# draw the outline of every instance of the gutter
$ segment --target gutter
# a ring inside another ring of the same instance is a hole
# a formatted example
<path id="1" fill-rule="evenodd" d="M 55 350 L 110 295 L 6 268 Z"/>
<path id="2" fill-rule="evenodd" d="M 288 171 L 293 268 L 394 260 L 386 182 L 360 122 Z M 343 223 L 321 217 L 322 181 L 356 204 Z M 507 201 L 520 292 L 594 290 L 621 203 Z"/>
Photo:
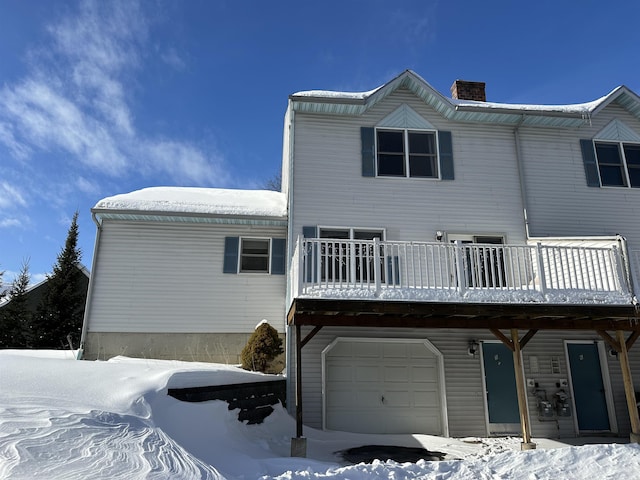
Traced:
<path id="1" fill-rule="evenodd" d="M 530 238 L 530 234 L 528 214 L 528 208 L 526 186 L 524 175 L 524 166 L 522 160 L 522 154 L 519 129 L 525 119 L 525 115 L 522 115 L 521 121 L 519 123 L 514 129 L 514 133 L 515 151 L 518 174 L 520 186 L 520 190 L 524 221 L 525 235 L 528 240 Z"/>
<path id="2" fill-rule="evenodd" d="M 96 239 L 95 239 L 92 263 L 92 272 L 89 278 L 89 282 L 86 301 L 79 350 L 76 359 L 78 360 L 82 360 L 84 350 L 84 346 L 88 329 L 93 292 L 95 281 L 95 277 L 97 266 L 97 261 L 102 229 L 102 224 L 97 218 L 96 213 L 92 211 L 92 218 L 97 227 Z"/>

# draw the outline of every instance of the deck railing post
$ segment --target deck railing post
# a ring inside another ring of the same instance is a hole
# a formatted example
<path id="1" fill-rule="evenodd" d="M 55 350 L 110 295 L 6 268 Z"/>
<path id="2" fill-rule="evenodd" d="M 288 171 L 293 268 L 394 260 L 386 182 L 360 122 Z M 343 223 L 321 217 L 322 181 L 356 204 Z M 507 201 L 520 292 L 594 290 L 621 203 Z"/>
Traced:
<path id="1" fill-rule="evenodd" d="M 612 248 L 614 260 L 615 270 L 615 276 L 614 280 L 616 283 L 617 289 L 624 293 L 628 293 L 630 290 L 627 279 L 629 277 L 625 273 L 627 270 L 623 264 L 623 260 L 622 251 L 614 245 Z"/>
<path id="2" fill-rule="evenodd" d="M 307 273 L 305 270 L 305 266 L 307 262 L 305 262 L 306 250 L 302 249 L 307 247 L 303 245 L 303 240 L 301 236 L 298 236 L 297 241 L 297 266 L 298 270 L 297 275 L 297 284 L 295 287 L 297 291 L 293 292 L 292 298 L 296 297 L 303 292 L 304 284 L 304 278 Z"/>
<path id="3" fill-rule="evenodd" d="M 460 297 L 464 294 L 466 287 L 466 282 L 464 274 L 464 262 L 462 252 L 462 248 L 460 243 L 457 239 L 454 243 L 454 253 L 456 261 L 457 288 Z"/>
<path id="4" fill-rule="evenodd" d="M 539 290 L 543 295 L 546 294 L 547 287 L 546 286 L 546 281 L 544 269 L 543 254 L 542 244 L 538 241 L 536 244 L 536 257 L 538 274 L 539 286 Z"/>
<path id="5" fill-rule="evenodd" d="M 377 297 L 380 294 L 381 290 L 381 268 L 380 245 L 378 237 L 373 239 L 374 261 L 374 271 L 375 293 Z"/>

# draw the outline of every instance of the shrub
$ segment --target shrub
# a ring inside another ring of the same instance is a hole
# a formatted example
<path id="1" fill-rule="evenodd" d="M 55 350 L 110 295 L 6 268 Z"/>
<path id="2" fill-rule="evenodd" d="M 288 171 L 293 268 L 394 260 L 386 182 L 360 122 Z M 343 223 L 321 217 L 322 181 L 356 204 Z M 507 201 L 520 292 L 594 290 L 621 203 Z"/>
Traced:
<path id="1" fill-rule="evenodd" d="M 270 362 L 277 356 L 283 352 L 282 345 L 282 340 L 279 336 L 277 330 L 270 325 L 265 320 L 257 326 L 241 353 L 242 368 L 248 370 L 257 371 L 265 373 Z"/>

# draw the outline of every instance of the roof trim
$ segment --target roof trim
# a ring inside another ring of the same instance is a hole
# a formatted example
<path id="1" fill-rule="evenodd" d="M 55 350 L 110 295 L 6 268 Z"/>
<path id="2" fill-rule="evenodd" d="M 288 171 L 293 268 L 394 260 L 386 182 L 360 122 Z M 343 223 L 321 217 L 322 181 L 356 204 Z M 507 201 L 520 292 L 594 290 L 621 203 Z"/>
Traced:
<path id="1" fill-rule="evenodd" d="M 620 86 L 601 98 L 587 103 L 567 105 L 542 105 L 510 104 L 450 99 L 440 93 L 421 77 L 411 70 L 406 70 L 387 83 L 369 92 L 338 92 L 320 91 L 300 92 L 289 95 L 290 107 L 295 111 L 320 114 L 361 115 L 388 96 L 400 88 L 407 88 L 446 118 L 454 121 L 527 125 L 576 127 L 589 122 L 592 116 L 596 115 L 615 100 L 640 120 L 640 97 L 625 86 Z"/>
<path id="2" fill-rule="evenodd" d="M 101 223 L 104 220 L 164 222 L 179 223 L 194 223 L 227 224 L 287 226 L 287 216 L 277 217 L 246 215 L 215 214 L 196 212 L 175 212 L 144 210 L 118 210 L 110 209 L 92 208 L 91 211 Z"/>

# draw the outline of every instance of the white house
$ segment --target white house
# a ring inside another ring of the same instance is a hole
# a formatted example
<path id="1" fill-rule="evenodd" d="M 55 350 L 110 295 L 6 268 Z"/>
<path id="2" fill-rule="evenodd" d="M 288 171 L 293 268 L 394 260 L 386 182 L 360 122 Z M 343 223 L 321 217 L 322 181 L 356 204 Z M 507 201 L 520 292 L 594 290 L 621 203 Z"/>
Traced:
<path id="1" fill-rule="evenodd" d="M 523 432 L 524 446 L 530 447 L 530 436 L 640 432 L 630 371 L 640 367 L 640 356 L 629 350 L 639 334 L 633 277 L 637 274 L 640 226 L 635 222 L 640 203 L 640 157 L 640 98 L 623 86 L 593 103 L 561 106 L 509 105 L 486 102 L 483 83 L 455 81 L 450 99 L 442 95 L 411 70 L 404 72 L 383 86 L 365 93 L 310 91 L 291 94 L 285 120 L 283 175 L 289 206 L 289 285 L 287 298 L 291 411 L 297 410 L 299 438 L 304 424 L 319 428 L 382 433 L 417 432 L 458 436 Z"/>
<path id="2" fill-rule="evenodd" d="M 97 203 L 91 211 L 98 229 L 82 338 L 83 359 L 105 359 L 117 355 L 230 363 L 239 363 L 239 354 L 256 325 L 265 318 L 283 333 L 287 209 L 284 195 L 278 192 L 193 188 L 156 187 L 106 198 Z"/>
<path id="3" fill-rule="evenodd" d="M 154 188 L 103 199 L 92 209 L 98 229 L 83 336 L 85 359 L 124 355 L 234 362 L 256 323 L 264 317 L 287 335 L 288 406 L 297 416 L 297 437 L 304 437 L 303 425 L 347 431 L 477 436 L 522 433 L 524 448 L 532 447 L 531 436 L 599 434 L 640 435 L 632 374 L 640 369 L 640 356 L 633 346 L 640 333 L 636 296 L 640 267 L 640 225 L 635 221 L 640 205 L 640 98 L 624 86 L 591 103 L 564 106 L 510 105 L 486 102 L 483 83 L 456 81 L 448 99 L 415 73 L 407 70 L 381 87 L 362 93 L 313 91 L 291 94 L 285 117 L 282 176 L 284 193 L 210 189 Z"/>

